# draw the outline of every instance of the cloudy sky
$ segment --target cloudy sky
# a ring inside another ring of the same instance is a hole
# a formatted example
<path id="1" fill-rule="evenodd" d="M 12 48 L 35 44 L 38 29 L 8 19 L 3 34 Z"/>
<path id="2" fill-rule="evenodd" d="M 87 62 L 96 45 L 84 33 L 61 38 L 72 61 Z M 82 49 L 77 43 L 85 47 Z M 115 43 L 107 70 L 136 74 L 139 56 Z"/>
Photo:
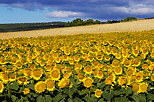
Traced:
<path id="1" fill-rule="evenodd" d="M 154 4 L 153 0 L 0 0 L 0 23 L 20 23 L 37 22 L 41 22 L 62 21 L 70 21 L 76 18 L 89 19 L 89 18 L 101 20 L 101 21 L 108 20 L 116 20 L 123 19 L 123 18 L 131 16 L 139 18 L 145 18 L 154 17 Z"/>

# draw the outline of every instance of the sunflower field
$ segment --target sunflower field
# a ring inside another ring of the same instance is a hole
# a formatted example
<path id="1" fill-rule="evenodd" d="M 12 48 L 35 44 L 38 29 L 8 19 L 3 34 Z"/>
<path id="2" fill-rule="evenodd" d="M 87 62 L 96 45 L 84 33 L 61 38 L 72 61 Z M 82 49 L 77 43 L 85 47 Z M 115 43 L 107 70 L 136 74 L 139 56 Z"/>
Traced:
<path id="1" fill-rule="evenodd" d="M 18 38 L 6 39 L 0 40 L 0 97 L 1 101 L 6 102 L 74 102 L 150 102 L 154 101 L 154 30 L 149 31 L 131 32 L 120 32 L 100 34 L 84 34 L 61 36 L 51 36 L 32 38 Z"/>

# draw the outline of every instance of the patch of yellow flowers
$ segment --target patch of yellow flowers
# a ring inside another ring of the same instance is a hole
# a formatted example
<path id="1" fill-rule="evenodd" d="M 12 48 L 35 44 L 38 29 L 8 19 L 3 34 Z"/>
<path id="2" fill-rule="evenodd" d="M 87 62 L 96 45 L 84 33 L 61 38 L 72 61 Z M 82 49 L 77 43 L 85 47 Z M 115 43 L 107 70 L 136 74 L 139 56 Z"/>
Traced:
<path id="1" fill-rule="evenodd" d="M 3 93 L 7 84 L 11 82 L 16 81 L 21 85 L 27 85 L 31 83 L 35 84 L 34 89 L 36 93 L 42 93 L 46 91 L 53 91 L 59 88 L 73 87 L 73 83 L 71 82 L 70 78 L 76 77 L 78 82 L 82 82 L 80 84 L 87 88 L 93 88 L 93 83 L 98 79 L 100 83 L 105 82 L 105 84 L 113 86 L 117 84 L 122 87 L 131 87 L 134 92 L 140 93 L 147 92 L 149 84 L 144 80 L 149 80 L 154 83 L 154 36 L 150 34 L 154 31 L 150 31 L 148 32 L 117 33 L 101 34 L 94 35 L 92 34 L 68 36 L 45 37 L 31 38 L 21 38 L 4 40 L 0 40 L 0 93 Z M 103 92 L 104 91 L 96 87 L 95 91 L 95 96 L 98 98 L 102 96 Z M 32 90 L 26 87 L 23 91 L 23 94 L 28 94 Z"/>

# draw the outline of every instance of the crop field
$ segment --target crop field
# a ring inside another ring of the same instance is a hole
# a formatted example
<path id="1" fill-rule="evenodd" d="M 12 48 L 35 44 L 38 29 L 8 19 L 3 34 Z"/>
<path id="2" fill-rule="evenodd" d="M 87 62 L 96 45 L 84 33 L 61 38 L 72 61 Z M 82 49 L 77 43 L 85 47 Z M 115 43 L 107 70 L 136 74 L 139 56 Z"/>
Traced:
<path id="1" fill-rule="evenodd" d="M 93 25 L 83 26 L 73 27 L 57 28 L 41 30 L 25 31 L 14 32 L 0 33 L 0 39 L 19 38 L 17 37 L 32 37 L 45 36 L 49 36 L 64 35 L 68 35 L 81 34 L 98 33 L 103 33 L 116 32 L 120 32 L 137 31 L 144 31 L 153 30 L 154 28 L 154 19 L 146 19 L 144 20 L 140 20 L 128 22 L 117 23 L 111 24 L 101 24 Z"/>
<path id="2" fill-rule="evenodd" d="M 0 40 L 0 99 L 4 102 L 8 101 L 19 102 L 29 102 L 27 101 L 36 102 L 86 102 L 139 102 L 152 102 L 154 99 L 154 30 L 149 31 L 131 32 L 121 32 L 97 34 L 90 34 L 49 36 L 30 38 L 18 38 L 6 39 Z"/>

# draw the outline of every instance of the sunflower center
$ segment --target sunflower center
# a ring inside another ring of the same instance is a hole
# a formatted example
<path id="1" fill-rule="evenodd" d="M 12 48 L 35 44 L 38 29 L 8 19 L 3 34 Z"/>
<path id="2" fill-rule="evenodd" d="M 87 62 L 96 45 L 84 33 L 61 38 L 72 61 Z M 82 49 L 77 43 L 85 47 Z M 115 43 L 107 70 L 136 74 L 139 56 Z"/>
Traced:
<path id="1" fill-rule="evenodd" d="M 102 92 L 100 91 L 96 91 L 96 95 L 99 96 L 101 96 Z"/>

